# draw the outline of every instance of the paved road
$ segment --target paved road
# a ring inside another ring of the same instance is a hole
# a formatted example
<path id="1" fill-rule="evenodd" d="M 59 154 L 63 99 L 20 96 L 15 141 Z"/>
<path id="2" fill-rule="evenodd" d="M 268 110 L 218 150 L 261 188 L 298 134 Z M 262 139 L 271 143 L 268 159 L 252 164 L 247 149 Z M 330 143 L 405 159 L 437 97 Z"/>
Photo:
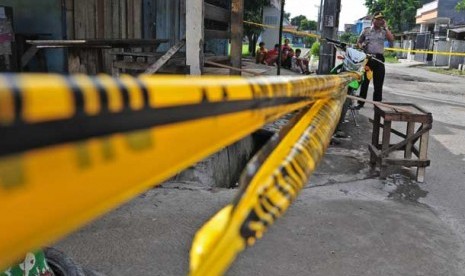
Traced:
<path id="1" fill-rule="evenodd" d="M 427 171 L 425 184 L 418 184 L 399 174 L 394 175 L 386 181 L 377 179 L 378 171 L 369 167 L 367 145 L 370 140 L 371 125 L 367 119 L 373 115 L 372 107 L 366 106 L 358 117 L 360 127 L 355 127 L 351 121 L 343 125 L 351 139 L 343 139 L 328 149 L 322 163 L 287 214 L 277 221 L 257 244 L 240 255 L 226 275 L 391 275 L 465 275 L 464 231 L 465 197 L 464 135 L 465 129 L 463 114 L 465 106 L 460 88 L 465 86 L 464 80 L 430 73 L 420 68 L 409 68 L 402 64 L 388 67 L 385 98 L 389 101 L 414 102 L 433 112 L 434 122 L 429 153 L 433 164 Z M 202 223 L 234 197 L 236 190 L 198 186 L 193 183 L 170 183 L 146 193 L 66 238 L 56 246 L 83 264 L 109 275 L 185 275 L 188 271 L 189 250 L 193 235 Z"/>
<path id="2" fill-rule="evenodd" d="M 430 193 L 420 201 L 429 205 L 450 225 L 460 232 L 463 240 L 465 240 L 465 108 L 465 77 L 451 76 L 430 72 L 424 67 L 407 67 L 409 64 L 392 64 L 387 66 L 387 74 L 385 99 L 389 101 L 402 102 L 411 102 L 419 105 L 432 113 L 434 122 L 429 147 L 429 156 L 433 164 L 427 169 L 426 182 L 422 187 Z"/>

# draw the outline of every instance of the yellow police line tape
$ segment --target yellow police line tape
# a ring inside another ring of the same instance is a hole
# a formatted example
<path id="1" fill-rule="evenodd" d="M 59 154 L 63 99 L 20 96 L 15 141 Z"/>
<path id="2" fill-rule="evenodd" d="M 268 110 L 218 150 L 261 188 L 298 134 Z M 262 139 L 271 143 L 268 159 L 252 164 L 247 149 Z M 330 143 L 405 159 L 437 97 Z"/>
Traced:
<path id="1" fill-rule="evenodd" d="M 240 179 L 240 186 L 242 190 L 237 196 L 235 202 L 226 206 L 219 212 L 197 232 L 192 245 L 190 257 L 190 275 L 222 275 L 227 269 L 239 252 L 254 244 L 256 240 L 261 238 L 269 226 L 285 212 L 307 182 L 309 177 L 322 157 L 337 123 L 344 98 L 342 96 L 338 99 L 324 99 L 316 101 L 311 107 L 303 110 L 289 127 L 276 136 L 249 162 Z"/>
<path id="2" fill-rule="evenodd" d="M 287 28 L 283 27 L 283 32 L 295 34 L 300 36 L 313 37 L 319 39 L 321 39 L 321 36 L 319 35 L 305 32 L 301 32 L 290 29 L 285 29 Z M 247 21 L 243 21 L 243 23 L 250 25 L 255 26 L 272 29 L 279 29 L 279 26 L 266 25 L 254 22 Z"/>
<path id="3" fill-rule="evenodd" d="M 465 56 L 465 53 L 451 52 L 436 51 L 424 50 L 418 49 L 420 50 L 416 50 L 410 49 L 412 50 L 407 49 L 395 48 L 386 48 L 384 49 L 388 51 L 401 52 L 406 52 L 424 54 L 433 54 L 438 55 L 457 56 Z"/>
<path id="4" fill-rule="evenodd" d="M 434 51 L 426 50 L 411 50 L 400 48 L 386 48 L 384 49 L 388 51 L 399 52 L 409 52 L 413 53 L 430 54 L 440 55 L 457 56 L 465 56 L 465 53 L 455 52 Z M 325 40 L 319 35 L 305 32 L 301 32 L 283 28 L 283 32 L 295 34 L 300 36 L 316 38 L 320 40 Z M 279 27 L 278 26 L 266 25 L 254 22 L 246 21 L 242 21 L 246 24 L 266 28 L 275 29 L 279 29 Z"/>
<path id="5" fill-rule="evenodd" d="M 116 79 L 106 76 L 91 77 L 80 75 L 69 77 L 47 74 L 0 75 L 0 271 L 21 258 L 24 254 L 49 244 L 88 222 L 163 181 L 190 165 L 251 133 L 264 125 L 292 111 L 303 108 L 319 100 L 340 97 L 349 81 L 359 77 L 355 72 L 341 75 L 308 77 L 293 76 L 244 78 L 204 77 L 144 76 L 137 78 L 126 76 Z"/>

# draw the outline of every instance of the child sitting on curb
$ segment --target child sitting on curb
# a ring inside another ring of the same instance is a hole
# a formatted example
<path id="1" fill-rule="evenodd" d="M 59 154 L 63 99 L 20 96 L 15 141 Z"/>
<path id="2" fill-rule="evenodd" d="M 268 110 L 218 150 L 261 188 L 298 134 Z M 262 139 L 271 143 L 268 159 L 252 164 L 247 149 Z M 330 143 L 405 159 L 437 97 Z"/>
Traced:
<path id="1" fill-rule="evenodd" d="M 292 70 L 303 74 L 310 74 L 309 69 L 309 60 L 306 58 L 300 57 L 301 53 L 301 49 L 296 49 L 295 54 L 295 55 L 293 58 L 292 66 Z"/>
<path id="2" fill-rule="evenodd" d="M 256 63 L 259 64 L 265 64 L 265 59 L 268 51 L 267 50 L 265 47 L 265 43 L 260 41 L 258 50 L 256 52 Z"/>

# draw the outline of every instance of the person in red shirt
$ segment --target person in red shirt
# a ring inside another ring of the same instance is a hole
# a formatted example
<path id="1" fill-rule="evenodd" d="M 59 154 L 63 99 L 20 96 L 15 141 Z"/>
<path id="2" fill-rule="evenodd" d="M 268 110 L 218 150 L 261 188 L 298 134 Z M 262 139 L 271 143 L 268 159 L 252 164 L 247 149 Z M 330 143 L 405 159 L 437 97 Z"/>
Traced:
<path id="1" fill-rule="evenodd" d="M 283 46 L 282 44 L 282 49 L 284 50 L 288 49 L 286 50 L 292 50 L 292 49 L 289 44 L 290 42 L 290 40 L 289 39 L 285 39 L 284 42 Z"/>
<path id="2" fill-rule="evenodd" d="M 266 56 L 265 61 L 266 64 L 271 66 L 276 64 L 279 54 L 279 44 L 275 44 L 274 49 L 271 50 L 267 52 Z"/>

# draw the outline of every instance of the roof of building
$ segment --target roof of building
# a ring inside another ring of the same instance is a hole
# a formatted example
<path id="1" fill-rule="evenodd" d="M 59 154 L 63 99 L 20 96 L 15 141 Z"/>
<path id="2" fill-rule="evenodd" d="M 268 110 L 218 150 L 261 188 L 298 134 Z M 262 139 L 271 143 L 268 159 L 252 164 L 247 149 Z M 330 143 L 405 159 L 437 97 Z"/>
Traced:
<path id="1" fill-rule="evenodd" d="M 461 26 L 461 27 L 450 28 L 449 30 L 456 33 L 464 33 L 465 31 L 465 26 Z"/>

